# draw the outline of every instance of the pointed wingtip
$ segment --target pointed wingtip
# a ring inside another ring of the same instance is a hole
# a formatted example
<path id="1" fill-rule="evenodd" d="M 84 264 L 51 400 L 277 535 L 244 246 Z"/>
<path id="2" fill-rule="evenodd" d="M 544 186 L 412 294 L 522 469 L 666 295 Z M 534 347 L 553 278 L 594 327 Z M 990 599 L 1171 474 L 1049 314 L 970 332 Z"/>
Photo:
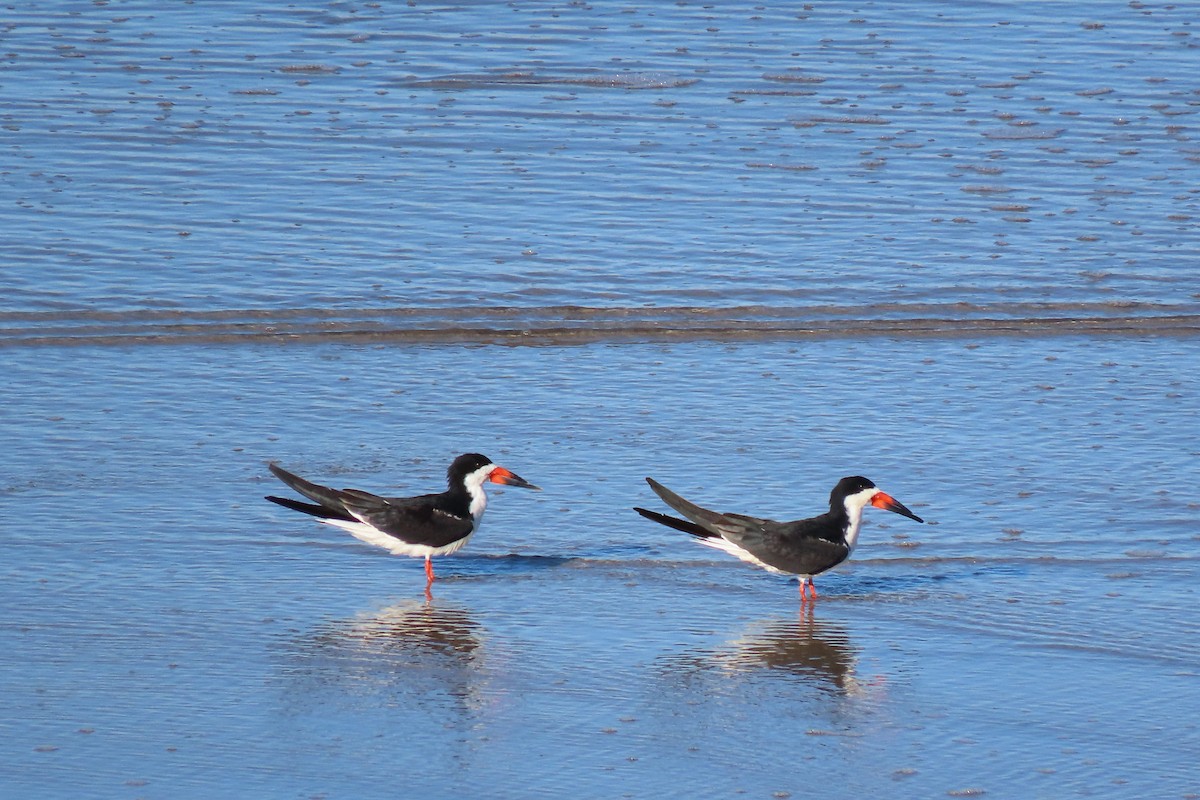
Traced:
<path id="1" fill-rule="evenodd" d="M 662 484 L 652 478 L 648 477 L 645 480 L 651 489 L 665 502 L 674 508 L 674 504 L 671 499 L 676 496 L 675 493 L 668 489 Z"/>

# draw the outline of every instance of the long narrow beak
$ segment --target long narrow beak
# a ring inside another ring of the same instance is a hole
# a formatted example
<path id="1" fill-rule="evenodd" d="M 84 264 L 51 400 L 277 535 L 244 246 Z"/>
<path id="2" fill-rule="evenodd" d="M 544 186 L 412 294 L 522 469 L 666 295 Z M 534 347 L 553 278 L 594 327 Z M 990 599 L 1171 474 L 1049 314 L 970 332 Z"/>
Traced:
<path id="1" fill-rule="evenodd" d="M 500 466 L 493 470 L 489 476 L 490 481 L 499 484 L 530 489 L 536 491 L 541 491 L 541 488 L 525 480 L 511 471 Z"/>
<path id="2" fill-rule="evenodd" d="M 920 523 L 925 521 L 913 513 L 906 507 L 886 493 L 879 491 L 872 498 L 870 502 L 873 506 L 887 510 L 896 513 L 914 520 Z"/>

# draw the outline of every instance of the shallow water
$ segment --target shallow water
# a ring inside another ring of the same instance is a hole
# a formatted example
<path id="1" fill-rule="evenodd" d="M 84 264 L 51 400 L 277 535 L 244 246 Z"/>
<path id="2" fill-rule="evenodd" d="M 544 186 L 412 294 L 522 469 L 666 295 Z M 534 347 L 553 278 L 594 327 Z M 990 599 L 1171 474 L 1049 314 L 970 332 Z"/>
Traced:
<path id="1" fill-rule="evenodd" d="M 0 699 L 0 795 L 19 797 L 801 797 L 1199 797 L 1197 426 L 1197 58 L 1195 9 L 1183 4 L 823 4 L 779 10 L 749 5 L 330 4 L 274 8 L 134 1 L 12 5 L 0 25 L 0 172 L 8 201 L 0 204 L 0 444 Z M 396 494 L 437 490 L 450 458 L 481 450 L 547 491 L 493 490 L 484 527 L 461 554 L 442 560 L 429 598 L 419 562 L 389 556 L 261 500 L 282 488 L 264 468 L 274 460 L 314 480 Z M 864 473 L 927 520 L 925 525 L 871 509 L 854 559 L 818 580 L 821 600 L 802 613 L 794 583 L 757 571 L 636 516 L 631 505 L 656 506 L 646 475 L 712 508 L 792 519 L 821 511 L 834 480 Z"/>
<path id="2" fill-rule="evenodd" d="M 6 505 L 1 636 L 4 789 L 18 796 L 421 796 L 573 794 L 583 797 L 803 793 L 828 785 L 832 795 L 924 797 L 983 790 L 992 796 L 1187 796 L 1195 793 L 1198 563 L 1192 411 L 1198 389 L 1191 338 L 893 339 L 500 347 L 350 345 L 9 348 L 0 487 Z M 427 601 L 419 561 L 392 557 L 260 500 L 280 488 L 263 466 L 274 458 L 316 480 L 395 492 L 436 489 L 446 461 L 462 449 L 479 449 L 545 487 L 544 493 L 494 490 L 483 529 L 463 554 L 438 561 L 439 579 Z M 636 517 L 629 506 L 656 502 L 641 480 L 647 474 L 713 507 L 793 518 L 818 511 L 834 478 L 862 471 L 929 521 L 925 526 L 873 509 L 853 561 L 817 580 L 822 596 L 811 613 L 799 612 L 795 583 L 754 570 Z"/>

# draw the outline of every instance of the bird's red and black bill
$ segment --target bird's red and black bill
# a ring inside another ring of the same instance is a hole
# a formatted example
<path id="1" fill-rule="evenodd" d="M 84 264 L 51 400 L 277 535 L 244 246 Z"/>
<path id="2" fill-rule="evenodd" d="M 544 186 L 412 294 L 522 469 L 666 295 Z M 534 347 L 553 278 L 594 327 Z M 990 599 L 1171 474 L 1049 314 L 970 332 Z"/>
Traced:
<path id="1" fill-rule="evenodd" d="M 873 506 L 897 513 L 921 523 L 925 521 L 913 513 L 905 506 L 884 492 L 878 491 L 872 498 L 870 502 Z"/>
<path id="2" fill-rule="evenodd" d="M 529 489 L 537 491 L 541 491 L 540 487 L 530 483 L 506 468 L 498 467 L 491 472 L 488 478 L 491 482 L 499 484 Z"/>

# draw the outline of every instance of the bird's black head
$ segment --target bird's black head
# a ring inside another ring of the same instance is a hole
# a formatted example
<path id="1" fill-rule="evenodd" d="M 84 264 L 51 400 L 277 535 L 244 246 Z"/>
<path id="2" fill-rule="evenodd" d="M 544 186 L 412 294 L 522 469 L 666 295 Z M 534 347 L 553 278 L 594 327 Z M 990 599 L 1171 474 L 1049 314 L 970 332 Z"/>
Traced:
<path id="1" fill-rule="evenodd" d="M 461 485 L 467 476 L 479 469 L 493 463 L 491 459 L 481 454 L 475 453 L 469 453 L 458 456 L 452 463 L 447 472 L 447 478 L 450 485 Z"/>
<path id="2" fill-rule="evenodd" d="M 849 476 L 841 479 L 832 490 L 830 497 L 830 508 L 841 508 L 846 497 L 856 494 L 864 490 L 875 488 L 875 484 L 867 478 L 860 476 Z"/>
<path id="3" fill-rule="evenodd" d="M 476 453 L 469 453 L 457 457 L 448 469 L 448 482 L 452 490 L 469 485 L 480 486 L 485 480 L 498 484 L 540 491 L 540 487 L 535 486 L 506 468 L 496 465 L 489 457 Z"/>

